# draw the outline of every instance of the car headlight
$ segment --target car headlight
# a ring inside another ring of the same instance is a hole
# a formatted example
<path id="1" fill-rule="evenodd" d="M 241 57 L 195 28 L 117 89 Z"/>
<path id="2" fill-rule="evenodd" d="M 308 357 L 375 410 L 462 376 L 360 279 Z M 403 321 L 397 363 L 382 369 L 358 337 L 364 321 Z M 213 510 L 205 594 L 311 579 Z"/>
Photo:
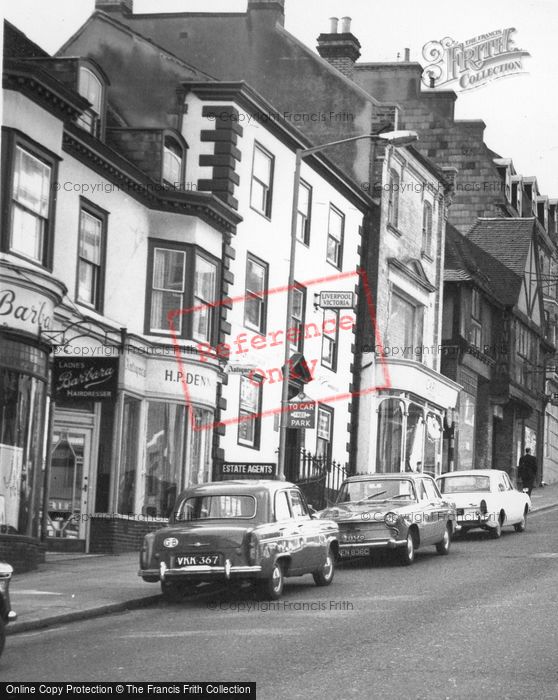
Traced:
<path id="1" fill-rule="evenodd" d="M 385 515 L 384 520 L 385 524 L 391 527 L 396 525 L 399 519 L 399 517 L 396 513 L 392 512 L 390 512 Z"/>

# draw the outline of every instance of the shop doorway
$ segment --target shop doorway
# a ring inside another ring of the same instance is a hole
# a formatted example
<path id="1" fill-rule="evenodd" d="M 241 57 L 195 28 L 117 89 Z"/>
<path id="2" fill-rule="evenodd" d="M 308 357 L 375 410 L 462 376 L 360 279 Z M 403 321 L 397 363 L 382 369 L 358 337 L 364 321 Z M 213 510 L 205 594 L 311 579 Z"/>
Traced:
<path id="1" fill-rule="evenodd" d="M 50 472 L 48 482 L 47 519 L 47 543 L 49 549 L 60 551 L 86 551 L 86 546 L 88 527 L 88 507 L 92 436 L 93 428 L 81 427 L 73 427 L 68 429 L 56 428 L 53 433 Z"/>

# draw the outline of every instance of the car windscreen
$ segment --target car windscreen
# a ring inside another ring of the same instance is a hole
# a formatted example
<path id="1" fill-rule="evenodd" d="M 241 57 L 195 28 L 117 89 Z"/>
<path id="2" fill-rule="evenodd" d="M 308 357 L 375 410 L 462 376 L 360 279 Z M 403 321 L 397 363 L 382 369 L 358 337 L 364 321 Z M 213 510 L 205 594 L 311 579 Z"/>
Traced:
<path id="1" fill-rule="evenodd" d="M 175 516 L 175 521 L 197 521 L 211 519 L 252 519 L 256 513 L 256 500 L 253 496 L 233 494 L 219 494 L 188 497 L 179 504 Z"/>
<path id="2" fill-rule="evenodd" d="M 490 491 L 490 476 L 463 475 L 464 476 L 450 476 L 441 478 L 437 482 L 440 489 L 441 493 L 445 494 Z"/>
<path id="3" fill-rule="evenodd" d="M 412 480 L 403 478 L 402 479 L 376 480 L 367 480 L 347 482 L 342 486 L 336 503 L 361 503 L 388 500 L 399 500 L 404 501 L 415 500 L 415 494 Z"/>

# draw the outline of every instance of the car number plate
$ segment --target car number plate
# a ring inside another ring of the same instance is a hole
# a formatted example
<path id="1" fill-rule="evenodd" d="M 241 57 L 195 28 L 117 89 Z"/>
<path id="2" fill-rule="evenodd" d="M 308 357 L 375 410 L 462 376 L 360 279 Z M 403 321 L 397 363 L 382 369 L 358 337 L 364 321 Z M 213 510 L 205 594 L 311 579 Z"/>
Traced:
<path id="1" fill-rule="evenodd" d="M 184 555 L 176 556 L 175 562 L 177 567 L 200 566 L 217 566 L 220 562 L 220 554 L 197 554 L 195 555 Z"/>
<path id="2" fill-rule="evenodd" d="M 347 549 L 340 549 L 339 554 L 341 558 L 361 557 L 370 555 L 370 547 L 352 547 Z"/>

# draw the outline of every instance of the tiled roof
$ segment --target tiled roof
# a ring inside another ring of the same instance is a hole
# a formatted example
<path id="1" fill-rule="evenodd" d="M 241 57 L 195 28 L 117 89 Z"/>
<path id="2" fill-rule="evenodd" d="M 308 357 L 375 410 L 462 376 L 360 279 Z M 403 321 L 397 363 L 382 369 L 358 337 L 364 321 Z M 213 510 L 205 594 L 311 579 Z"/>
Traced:
<path id="1" fill-rule="evenodd" d="M 444 277 L 445 282 L 455 282 L 472 281 L 501 304 L 512 307 L 517 301 L 523 277 L 524 263 L 519 274 L 508 267 L 500 260 L 468 237 L 463 236 L 456 228 L 448 223 L 446 231 L 446 253 Z M 495 220 L 478 220 L 483 222 Z M 513 221 L 509 219 L 503 221 Z"/>
<path id="2" fill-rule="evenodd" d="M 522 277 L 524 273 L 527 257 L 533 237 L 535 217 L 528 218 L 480 218 L 467 235 L 468 239 L 501 262 L 505 266 Z"/>

